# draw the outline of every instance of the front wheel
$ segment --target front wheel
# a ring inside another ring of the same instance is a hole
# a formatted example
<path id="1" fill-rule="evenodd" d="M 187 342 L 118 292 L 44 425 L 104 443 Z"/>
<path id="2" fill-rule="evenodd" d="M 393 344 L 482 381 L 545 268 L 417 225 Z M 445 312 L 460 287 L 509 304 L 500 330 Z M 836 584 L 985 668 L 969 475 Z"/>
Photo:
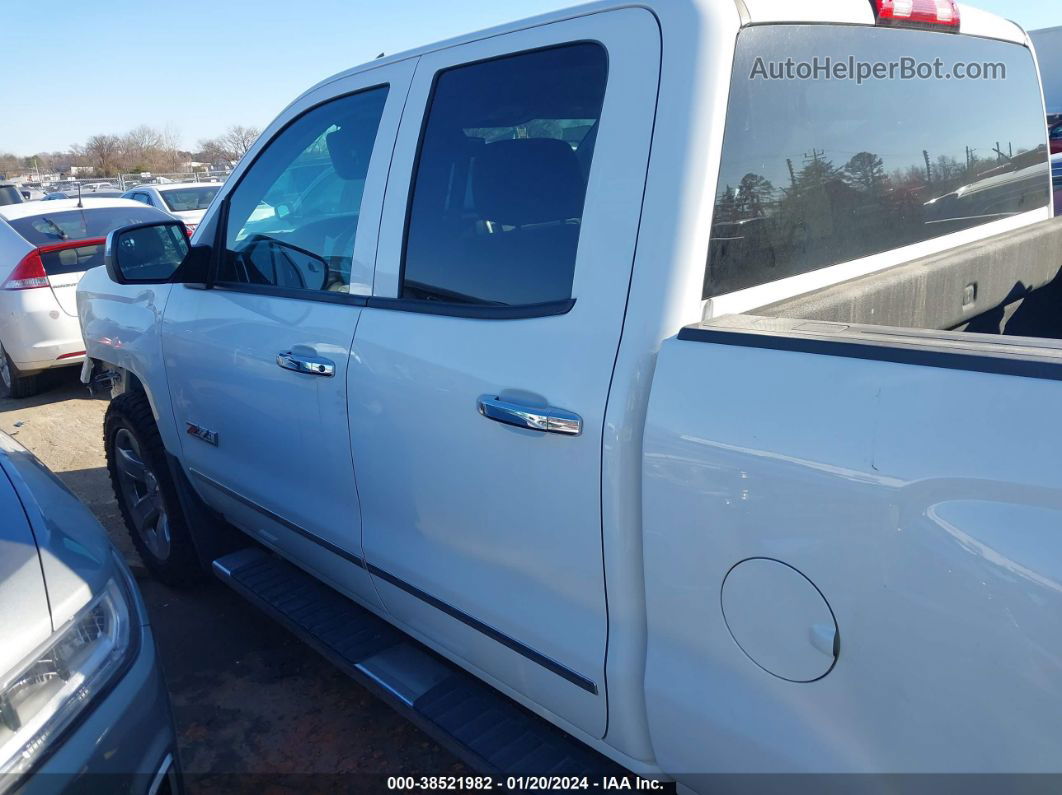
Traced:
<path id="1" fill-rule="evenodd" d="M 104 441 L 108 470 L 116 500 L 130 536 L 143 562 L 156 578 L 170 585 L 179 585 L 199 577 L 202 573 L 167 461 L 165 451 L 146 395 L 136 392 L 121 395 L 109 404 L 104 423 Z"/>
<path id="2" fill-rule="evenodd" d="M 38 374 L 28 375 L 23 375 L 18 369 L 2 345 L 0 343 L 0 390 L 3 397 L 19 399 L 33 396 L 39 392 L 39 378 Z"/>

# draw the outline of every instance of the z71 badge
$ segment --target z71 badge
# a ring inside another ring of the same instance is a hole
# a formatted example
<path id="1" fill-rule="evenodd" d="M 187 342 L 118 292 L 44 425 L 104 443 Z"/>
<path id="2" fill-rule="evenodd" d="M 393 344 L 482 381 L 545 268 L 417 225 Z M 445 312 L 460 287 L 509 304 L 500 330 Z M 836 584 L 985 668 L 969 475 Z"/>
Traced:
<path id="1" fill-rule="evenodd" d="M 187 422 L 187 433 L 214 446 L 218 446 L 218 433 L 193 423 Z"/>

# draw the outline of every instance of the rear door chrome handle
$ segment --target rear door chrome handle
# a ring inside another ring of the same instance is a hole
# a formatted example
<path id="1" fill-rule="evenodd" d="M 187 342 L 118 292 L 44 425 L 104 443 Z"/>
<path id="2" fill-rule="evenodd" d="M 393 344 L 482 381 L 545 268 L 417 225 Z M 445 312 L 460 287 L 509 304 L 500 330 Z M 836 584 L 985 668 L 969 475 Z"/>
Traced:
<path id="1" fill-rule="evenodd" d="M 499 396 L 485 395 L 479 398 L 477 404 L 480 414 L 491 420 L 518 427 L 543 432 L 574 436 L 580 435 L 582 430 L 582 420 L 580 416 L 565 410 L 548 407 L 535 407 L 518 404 L 503 400 Z"/>
<path id="2" fill-rule="evenodd" d="M 335 377 L 335 363 L 331 360 L 315 355 L 311 355 L 293 351 L 286 351 L 278 354 L 275 361 L 279 367 L 296 372 L 311 375 L 327 377 Z"/>

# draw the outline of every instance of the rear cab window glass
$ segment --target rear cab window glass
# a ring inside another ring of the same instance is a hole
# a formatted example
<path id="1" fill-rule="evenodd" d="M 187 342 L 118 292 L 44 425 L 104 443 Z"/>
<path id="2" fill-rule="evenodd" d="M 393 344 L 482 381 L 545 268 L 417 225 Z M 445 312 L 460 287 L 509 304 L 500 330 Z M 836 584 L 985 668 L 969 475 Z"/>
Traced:
<path id="1" fill-rule="evenodd" d="M 40 252 L 40 258 L 46 273 L 51 276 L 83 272 L 91 268 L 104 264 L 104 252 L 105 248 L 103 244 L 91 244 L 76 247 Z"/>
<path id="2" fill-rule="evenodd" d="M 23 199 L 20 193 L 16 187 L 7 185 L 0 185 L 0 205 L 4 205 L 22 203 Z"/>
<path id="3" fill-rule="evenodd" d="M 132 206 L 128 207 L 86 207 L 82 209 L 61 211 L 14 219 L 8 222 L 24 239 L 34 246 L 43 246 L 81 240 L 106 237 L 109 232 L 127 225 L 161 220 L 167 217 L 152 208 Z"/>
<path id="4" fill-rule="evenodd" d="M 159 191 L 168 209 L 173 212 L 180 212 L 202 210 L 206 210 L 220 189 L 220 185 L 216 186 Z"/>
<path id="5" fill-rule="evenodd" d="M 365 180 L 388 93 L 387 87 L 378 87 L 323 103 L 299 117 L 270 142 L 230 196 L 225 243 L 217 279 L 222 283 L 270 286 L 284 289 L 349 293 L 351 269 Z"/>
<path id="6" fill-rule="evenodd" d="M 599 44 L 579 43 L 518 54 L 448 69 L 437 77 L 420 145 L 408 221 L 401 291 L 401 298 L 489 306 L 526 306 L 570 299 L 583 206 L 607 79 L 607 54 Z"/>
<path id="7" fill-rule="evenodd" d="M 1042 102 L 1033 57 L 1027 48 L 1011 43 L 954 34 L 868 27 L 791 25 L 754 27 L 742 30 L 738 40 L 704 288 L 707 298 L 891 250 L 1048 206 L 1050 181 Z M 946 72 L 975 65 L 994 77 L 984 79 L 904 78 L 868 79 L 790 79 L 778 63 L 848 62 L 853 57 L 862 62 L 889 64 L 905 57 L 930 65 L 939 57 Z"/>

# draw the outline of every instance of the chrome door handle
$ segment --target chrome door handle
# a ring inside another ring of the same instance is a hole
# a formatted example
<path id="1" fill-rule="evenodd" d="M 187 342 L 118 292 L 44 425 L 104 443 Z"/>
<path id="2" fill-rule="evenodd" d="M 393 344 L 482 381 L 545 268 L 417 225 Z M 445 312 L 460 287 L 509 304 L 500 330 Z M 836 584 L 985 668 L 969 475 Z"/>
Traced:
<path id="1" fill-rule="evenodd" d="M 304 354 L 300 352 L 286 351 L 278 354 L 275 361 L 279 367 L 296 372 L 317 376 L 330 377 L 335 376 L 335 363 L 328 359 L 314 355 Z"/>
<path id="2" fill-rule="evenodd" d="M 483 395 L 477 401 L 479 413 L 488 419 L 506 424 L 537 431 L 574 436 L 580 435 L 582 430 L 582 421 L 578 414 L 550 407 L 535 407 L 512 403 L 495 396 Z"/>

